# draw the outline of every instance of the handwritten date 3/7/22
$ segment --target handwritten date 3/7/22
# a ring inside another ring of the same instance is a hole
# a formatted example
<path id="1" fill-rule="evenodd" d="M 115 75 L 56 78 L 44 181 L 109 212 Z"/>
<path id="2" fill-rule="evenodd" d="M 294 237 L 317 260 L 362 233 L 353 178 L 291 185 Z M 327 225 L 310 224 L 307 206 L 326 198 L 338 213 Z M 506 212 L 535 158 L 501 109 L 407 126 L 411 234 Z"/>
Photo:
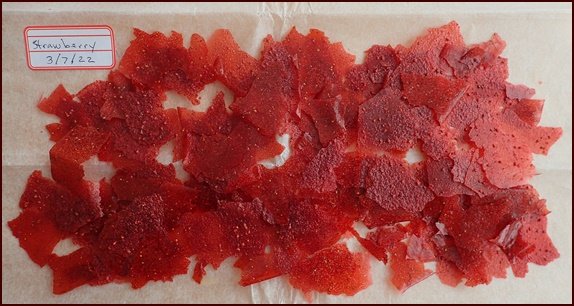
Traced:
<path id="1" fill-rule="evenodd" d="M 115 66 L 115 48 L 112 29 L 107 26 L 66 26 L 62 27 L 38 26 L 33 26 L 25 29 L 26 50 L 27 54 L 27 61 L 29 68 L 41 70 L 98 69 L 109 69 Z"/>
<path id="2" fill-rule="evenodd" d="M 45 64 L 58 66 L 59 65 L 70 65 L 86 63 L 90 64 L 95 62 L 92 56 L 80 55 L 76 53 L 68 54 L 56 53 L 58 54 L 48 55 L 45 57 L 46 61 Z"/>

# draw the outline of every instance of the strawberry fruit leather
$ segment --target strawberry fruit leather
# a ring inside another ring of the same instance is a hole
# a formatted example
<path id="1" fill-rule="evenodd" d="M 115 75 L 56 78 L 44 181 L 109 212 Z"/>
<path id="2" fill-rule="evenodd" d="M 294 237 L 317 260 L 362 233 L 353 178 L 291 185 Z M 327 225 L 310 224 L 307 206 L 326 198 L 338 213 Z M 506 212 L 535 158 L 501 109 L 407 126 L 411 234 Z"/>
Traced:
<path id="1" fill-rule="evenodd" d="M 533 99 L 534 89 L 508 83 L 507 60 L 500 55 L 506 44 L 497 34 L 484 43 L 466 46 L 455 21 L 419 36 L 410 47 L 376 45 L 367 50 L 364 62 L 358 65 L 340 43 L 331 43 L 322 31 L 313 29 L 306 36 L 292 29 L 281 42 L 266 36 L 259 59 L 241 50 L 228 30 L 218 30 L 207 40 L 194 33 L 187 49 L 181 34 L 146 33 L 138 29 L 117 70 L 113 70 L 106 81 L 95 81 L 73 95 L 61 85 L 37 106 L 44 112 L 58 116 L 60 121 L 46 126 L 54 146 L 50 149 L 51 179 L 36 171 L 31 174 L 20 200 L 21 215 L 7 224 L 31 259 L 40 266 L 48 265 L 53 271 L 53 293 L 61 294 L 83 285 L 100 285 L 112 282 L 128 282 L 136 289 L 151 281 L 170 281 L 177 275 L 188 273 L 190 263 L 195 264 L 191 277 L 200 284 L 208 264 L 217 269 L 224 260 L 233 258 L 243 286 L 282 276 L 307 295 L 313 291 L 336 295 L 353 295 L 371 285 L 371 257 L 387 265 L 391 270 L 389 282 L 401 292 L 435 273 L 448 286 L 489 284 L 493 278 L 504 278 L 509 267 L 516 277 L 525 277 L 529 263 L 545 265 L 560 256 L 546 232 L 548 212 L 545 202 L 527 182 L 535 173 L 531 154 L 546 154 L 562 133 L 560 128 L 538 127 L 544 101 Z M 204 86 L 219 80 L 235 94 L 232 103 L 226 106 L 223 93 L 216 95 L 206 113 L 183 107 L 165 109 L 166 91 L 175 91 L 197 105 Z M 112 179 L 96 182 L 86 181 L 82 163 L 93 157 L 111 163 L 116 169 Z M 177 178 L 175 165 L 157 162 L 160 146 L 173 142 L 173 162 L 180 161 L 190 178 L 185 182 Z M 284 151 L 275 137 L 289 133 L 290 155 L 284 164 L 270 170 L 259 163 Z M 72 239 L 79 249 L 65 256 L 56 255 L 53 248 L 63 239 Z M 425 159 L 413 164 L 406 160 L 407 151 L 419 147 Z M 363 251 L 350 251 L 344 241 L 358 239 Z M 359 222 L 370 230 L 364 237 L 353 228 Z M 424 265 L 436 261 L 435 271 Z"/>

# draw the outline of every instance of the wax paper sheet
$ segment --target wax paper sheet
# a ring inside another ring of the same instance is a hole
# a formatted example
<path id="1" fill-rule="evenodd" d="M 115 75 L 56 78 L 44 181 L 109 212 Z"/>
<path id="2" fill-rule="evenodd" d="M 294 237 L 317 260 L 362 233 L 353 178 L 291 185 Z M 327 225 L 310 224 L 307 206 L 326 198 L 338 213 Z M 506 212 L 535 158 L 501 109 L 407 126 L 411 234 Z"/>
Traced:
<path id="1" fill-rule="evenodd" d="M 29 25 L 107 24 L 115 30 L 118 54 L 120 58 L 132 38 L 132 28 L 168 33 L 173 30 L 183 33 L 186 42 L 196 32 L 207 38 L 217 28 L 229 28 L 243 49 L 256 57 L 259 53 L 261 40 L 267 33 L 280 40 L 293 25 L 304 34 L 311 28 L 322 29 L 333 42 L 342 41 L 346 49 L 362 61 L 364 51 L 374 44 L 409 44 L 428 28 L 442 25 L 452 20 L 458 21 L 465 40 L 469 43 L 485 41 L 496 31 L 507 41 L 507 47 L 502 55 L 509 58 L 510 82 L 526 84 L 536 89 L 536 98 L 546 99 L 541 125 L 562 127 L 565 133 L 546 156 L 534 156 L 539 175 L 530 181 L 547 201 L 550 210 L 548 231 L 562 257 L 545 267 L 530 265 L 530 271 L 525 279 L 497 279 L 487 286 L 453 288 L 443 285 L 433 276 L 401 294 L 390 285 L 388 269 L 381 263 L 372 261 L 372 286 L 352 297 L 314 294 L 314 302 L 374 303 L 458 303 L 470 302 L 505 303 L 572 302 L 572 3 L 550 5 L 542 3 L 494 4 L 403 3 L 389 4 L 366 3 L 350 4 L 306 3 L 251 3 L 237 4 L 147 3 L 16 4 L 2 3 L 2 302 L 84 303 L 140 303 L 144 302 L 179 303 L 282 303 L 305 302 L 302 294 L 289 286 L 285 278 L 280 277 L 249 287 L 238 286 L 239 273 L 228 259 L 217 271 L 209 270 L 201 285 L 192 282 L 189 274 L 177 276 L 172 283 L 155 282 L 133 291 L 128 284 L 111 284 L 97 287 L 83 286 L 59 297 L 51 293 L 52 276 L 49 267 L 39 268 L 29 259 L 7 227 L 7 222 L 19 214 L 18 201 L 30 173 L 35 169 L 41 169 L 45 175 L 49 175 L 48 154 L 51 144 L 44 126 L 57 118 L 41 113 L 36 107 L 37 102 L 62 82 L 70 92 L 75 92 L 96 79 L 104 79 L 109 71 L 32 71 L 26 65 L 23 31 Z M 104 165 L 93 162 L 89 171 L 95 175 L 107 173 Z M 71 245 L 58 245 L 58 252 L 65 254 Z M 173 105 L 189 105 L 170 95 Z"/>

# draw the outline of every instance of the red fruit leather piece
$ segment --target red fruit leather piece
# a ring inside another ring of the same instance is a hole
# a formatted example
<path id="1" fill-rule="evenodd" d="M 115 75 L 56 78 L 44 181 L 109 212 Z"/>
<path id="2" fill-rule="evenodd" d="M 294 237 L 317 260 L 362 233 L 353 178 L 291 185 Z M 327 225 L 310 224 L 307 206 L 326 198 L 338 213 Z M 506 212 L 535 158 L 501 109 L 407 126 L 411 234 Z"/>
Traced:
<path id="1" fill-rule="evenodd" d="M 357 232 L 353 230 L 354 235 L 365 249 L 367 249 L 369 253 L 379 260 L 386 264 L 388 261 L 388 253 L 394 249 L 395 245 L 405 238 L 405 232 L 403 228 L 400 224 L 396 224 L 392 225 L 380 226 L 373 232 L 369 232 L 365 238 L 360 237 Z"/>
<path id="2" fill-rule="evenodd" d="M 529 99 L 533 97 L 535 93 L 535 89 L 527 87 L 527 86 L 519 84 L 516 84 L 506 83 L 506 89 L 505 87 L 506 96 L 507 98 L 512 99 L 516 99 L 520 100 L 525 99 Z"/>
<path id="3" fill-rule="evenodd" d="M 247 53 L 242 50 L 234 39 L 230 31 L 225 29 L 220 29 L 215 31 L 207 41 L 207 46 L 209 53 L 209 64 L 213 65 L 216 79 L 220 81 L 233 91 L 236 96 L 245 96 L 249 90 L 259 69 L 257 60 Z"/>
<path id="4" fill-rule="evenodd" d="M 41 100 L 38 104 L 38 108 L 45 113 L 56 115 L 60 118 L 60 123 L 56 123 L 48 124 L 46 127 L 50 134 L 50 140 L 57 141 L 65 135 L 75 126 L 79 124 L 87 124 L 88 120 L 82 110 L 80 104 L 73 100 L 74 97 L 60 84 L 51 94 L 50 96 Z"/>
<path id="5" fill-rule="evenodd" d="M 256 162 L 279 154 L 283 151 L 283 147 L 276 142 L 274 138 L 265 136 L 257 132 L 256 128 L 238 120 L 228 135 L 218 133 L 213 135 L 202 135 L 198 136 L 188 135 L 188 140 L 190 140 L 190 148 L 184 162 L 184 169 L 199 180 L 208 182 L 215 190 L 222 191 L 233 188 L 234 184 L 238 183 L 239 176 L 256 167 Z"/>
<path id="6" fill-rule="evenodd" d="M 465 277 L 467 280 L 464 285 L 471 287 L 483 284 L 489 284 L 493 278 L 506 278 L 506 271 L 510 265 L 507 257 L 501 249 L 491 244 L 486 244 L 482 250 L 482 254 L 477 254 L 476 252 L 463 249 L 460 251 L 462 259 L 464 257 L 464 266 L 460 269 L 465 272 Z"/>
<path id="7" fill-rule="evenodd" d="M 447 43 L 442 50 L 440 56 L 452 69 L 452 74 L 458 77 L 463 77 L 476 71 L 478 67 L 486 68 L 492 65 L 503 51 L 506 45 L 506 44 L 497 33 L 492 35 L 491 40 L 478 44 L 472 45 L 468 47 L 455 43 Z"/>
<path id="8" fill-rule="evenodd" d="M 196 95 L 202 89 L 204 84 L 194 82 L 191 76 L 194 72 L 190 70 L 190 60 L 188 50 L 183 47 L 183 38 L 180 33 L 174 32 L 168 37 L 158 31 L 150 34 L 136 28 L 134 34 L 136 38 L 132 40 L 119 65 L 119 71 L 135 82 L 156 90 L 162 92 L 168 90 L 174 90 L 187 97 L 192 101 L 197 102 Z"/>
<path id="9" fill-rule="evenodd" d="M 294 178 L 289 177 L 287 172 L 282 172 L 282 168 L 270 170 L 266 169 L 262 169 L 261 175 L 260 179 L 243 187 L 242 190 L 248 196 L 254 199 L 256 198 L 262 201 L 263 209 L 263 216 L 267 223 L 275 225 L 282 224 L 286 224 L 288 218 L 290 202 L 292 198 L 293 191 L 299 188 Z"/>
<path id="10" fill-rule="evenodd" d="M 279 276 L 283 274 L 278 267 L 276 256 L 272 254 L 261 255 L 246 257 L 241 257 L 234 263 L 234 267 L 241 269 L 241 279 L 239 283 L 242 286 L 247 286 L 267 280 Z"/>
<path id="11" fill-rule="evenodd" d="M 106 127 L 106 120 L 110 120 L 114 118 L 126 119 L 120 104 L 124 103 L 124 97 L 129 95 L 135 90 L 131 80 L 128 79 L 118 71 L 112 71 L 108 76 L 108 80 L 104 81 L 96 81 L 86 86 L 76 94 L 76 98 L 80 101 L 80 106 L 82 110 L 89 119 L 88 123 L 92 126 L 105 129 Z"/>
<path id="12" fill-rule="evenodd" d="M 369 172 L 372 167 L 373 162 L 372 158 L 363 156 L 359 153 L 347 153 L 341 165 L 336 169 L 337 177 L 337 181 L 340 186 L 347 188 L 347 192 L 351 193 L 352 201 L 356 201 L 358 205 L 358 209 L 361 213 L 360 218 L 368 228 L 372 228 L 384 225 L 391 225 L 398 222 L 408 221 L 419 218 L 418 213 L 404 208 L 391 208 L 383 206 L 376 201 L 365 195 L 368 191 L 367 186 Z M 422 178 L 413 171 L 412 175 L 415 180 L 419 180 Z M 371 193 L 378 189 L 372 187 Z M 404 170 L 412 171 L 408 167 Z"/>
<path id="13" fill-rule="evenodd" d="M 319 132 L 312 118 L 304 112 L 301 112 L 300 119 L 301 119 L 297 126 L 293 126 L 291 132 L 293 135 L 293 150 L 292 155 L 293 159 L 301 158 L 303 159 L 310 158 L 316 154 L 323 146 L 321 142 Z"/>
<path id="14" fill-rule="evenodd" d="M 390 210 L 401 209 L 411 212 L 421 211 L 427 203 L 434 198 L 432 192 L 418 180 L 413 175 L 410 170 L 403 161 L 393 157 L 386 156 L 382 156 L 372 160 L 366 180 L 366 196 L 375 201 L 383 208 Z"/>
<path id="15" fill-rule="evenodd" d="M 469 86 L 464 80 L 456 79 L 450 79 L 440 76 L 428 76 L 412 74 L 402 74 L 401 78 L 403 86 L 403 92 L 409 104 L 413 106 L 419 106 L 423 105 L 431 108 L 434 112 L 437 119 L 442 122 L 459 99 L 464 93 Z"/>
<path id="16" fill-rule="evenodd" d="M 198 264 L 205 263 L 202 265 L 210 264 L 216 269 L 225 259 L 233 254 L 232 247 L 228 244 L 225 227 L 221 218 L 216 212 L 211 211 L 209 212 L 194 212 L 184 214 L 180 219 L 174 234 L 178 243 L 183 249 L 185 254 L 189 256 L 193 255 L 197 255 Z M 199 283 L 201 279 L 198 274 L 197 279 L 193 278 Z"/>
<path id="17" fill-rule="evenodd" d="M 104 178 L 102 178 L 99 183 L 100 187 L 100 205 L 102 208 L 102 212 L 106 215 L 110 215 L 114 213 L 119 209 L 117 199 L 112 189 L 112 185 Z"/>
<path id="18" fill-rule="evenodd" d="M 192 278 L 196 283 L 201 284 L 201 282 L 203 278 L 206 274 L 205 267 L 206 264 L 204 262 L 200 261 L 198 261 L 195 266 L 194 268 L 194 272 L 193 273 Z"/>
<path id="19" fill-rule="evenodd" d="M 415 260 L 407 258 L 407 247 L 402 243 L 394 244 L 394 247 L 391 252 L 390 262 L 389 266 L 392 271 L 391 283 L 401 292 L 403 292 L 414 285 L 432 275 L 432 271 L 425 269 L 423 263 Z"/>
<path id="20" fill-rule="evenodd" d="M 459 203 L 453 202 L 446 203 L 440 222 L 444 224 L 449 235 L 453 238 L 460 256 L 460 262 L 456 264 L 460 270 L 464 272 L 465 277 L 467 280 L 466 285 L 471 286 L 490 283 L 493 277 L 500 277 L 504 278 L 506 275 L 506 269 L 509 265 L 508 260 L 500 248 L 491 242 L 498 234 L 511 220 L 510 207 L 504 200 L 497 201 L 480 205 L 475 203 L 466 209 L 462 208 Z"/>
<path id="21" fill-rule="evenodd" d="M 490 241 L 500 247 L 506 254 L 515 275 L 522 278 L 528 270 L 527 263 L 532 262 L 541 265 L 545 265 L 559 256 L 559 255 L 549 238 L 546 229 L 546 215 L 549 213 L 546 207 L 545 200 L 540 200 L 538 195 L 532 186 L 521 186 L 520 188 L 506 189 L 480 199 L 476 198 L 471 199 L 473 205 L 489 205 L 489 203 L 505 201 L 510 208 L 512 220 Z"/>
<path id="22" fill-rule="evenodd" d="M 456 266 L 456 265 L 448 261 L 444 260 L 438 260 L 436 264 L 436 273 L 442 283 L 452 287 L 455 287 L 462 282 L 464 275 Z"/>
<path id="23" fill-rule="evenodd" d="M 19 239 L 21 247 L 26 251 L 32 260 L 41 266 L 45 265 L 48 261 L 54 247 L 63 238 L 102 215 L 101 209 L 96 203 L 86 202 L 76 196 L 62 186 L 50 180 L 43 177 L 40 171 L 34 171 L 29 178 L 25 189 L 20 201 L 20 206 L 23 210 L 19 217 L 7 223 L 15 236 Z"/>
<path id="24" fill-rule="evenodd" d="M 315 29 L 311 29 L 308 35 L 304 36 L 293 27 L 282 42 L 282 43 L 296 60 L 296 64 L 298 68 L 299 92 L 302 100 L 325 99 L 332 99 L 343 93 L 343 82 L 344 76 L 354 63 L 354 56 L 346 52 L 341 43 L 331 44 L 323 32 Z"/>
<path id="25" fill-rule="evenodd" d="M 472 162 L 475 151 L 474 149 L 467 147 L 459 147 L 450 157 L 452 158 L 453 162 L 451 173 L 453 176 L 453 181 L 455 182 L 464 183 L 469 168 Z"/>
<path id="26" fill-rule="evenodd" d="M 250 89 L 245 97 L 241 97 L 235 100 L 230 106 L 231 110 L 255 126 L 263 135 L 272 136 L 284 132 L 291 113 L 294 113 L 296 105 L 296 82 L 297 72 L 293 63 L 293 59 L 284 47 L 278 43 L 272 43 L 263 54 L 260 64 L 260 71 L 256 76 Z"/>
<path id="27" fill-rule="evenodd" d="M 210 60 L 210 55 L 207 44 L 204 38 L 198 34 L 194 33 L 191 37 L 190 42 L 190 46 L 188 50 L 189 66 L 190 78 L 195 90 L 198 94 L 203 89 L 206 84 L 212 83 L 215 79 L 215 73 L 213 64 Z M 198 100 L 192 97 L 191 102 L 194 104 L 199 104 Z"/>
<path id="28" fill-rule="evenodd" d="M 94 201 L 87 201 L 71 192 L 63 186 L 43 177 L 40 171 L 34 171 L 28 180 L 26 188 L 21 198 L 20 206 L 25 211 L 30 208 L 37 208 L 39 213 L 44 213 L 49 220 L 53 222 L 63 233 L 72 233 L 82 226 L 101 216 L 102 212 L 98 202 Z"/>
<path id="29" fill-rule="evenodd" d="M 73 101 L 73 97 L 60 83 L 50 96 L 41 100 L 38 104 L 38 108 L 44 112 L 49 114 L 53 114 L 59 117 L 65 117 L 65 110 L 72 110 Z"/>
<path id="30" fill-rule="evenodd" d="M 269 242 L 270 236 L 268 225 L 264 222 L 263 217 L 262 205 L 260 201 L 255 200 L 252 202 L 224 202 L 220 203 L 217 212 L 223 222 L 226 233 L 227 244 L 231 247 L 234 255 L 252 256 L 264 254 L 264 251 Z"/>
<path id="31" fill-rule="evenodd" d="M 453 168 L 454 163 L 452 159 L 448 158 L 443 158 L 439 160 L 427 160 L 426 164 L 427 168 L 428 183 L 429 189 L 433 191 L 437 196 L 446 197 L 462 194 L 473 195 L 474 192 L 459 182 L 454 181 L 451 171 Z"/>
<path id="32" fill-rule="evenodd" d="M 483 168 L 490 182 L 500 188 L 507 188 L 524 184 L 535 172 L 531 155 L 527 148 L 527 144 L 522 141 L 516 131 L 496 118 L 477 121 L 470 133 L 471 140 L 479 147 L 484 149 Z"/>
<path id="33" fill-rule="evenodd" d="M 119 212 L 108 219 L 99 237 L 98 246 L 110 260 L 112 265 L 121 266 L 123 260 L 126 260 L 135 254 L 142 245 L 145 239 L 158 236 L 164 233 L 163 224 L 163 199 L 157 195 L 141 197 L 135 199 L 129 205 Z"/>
<path id="34" fill-rule="evenodd" d="M 69 188 L 73 191 L 80 194 L 82 189 L 89 188 L 88 183 L 83 180 L 84 174 L 82 163 L 98 153 L 103 144 L 107 141 L 109 134 L 103 133 L 92 127 L 76 126 L 67 134 L 54 145 L 50 151 L 50 156 L 52 177 L 59 183 Z"/>
<path id="35" fill-rule="evenodd" d="M 169 230 L 173 230 L 181 217 L 185 214 L 193 211 L 198 203 L 196 202 L 197 194 L 195 190 L 189 187 L 183 185 L 178 182 L 169 182 L 165 181 L 159 188 L 158 192 L 164 200 L 165 205 L 164 210 L 164 216 L 165 228 Z"/>
<path id="36" fill-rule="evenodd" d="M 415 137 L 420 140 L 419 145 L 420 149 L 424 156 L 434 160 L 438 160 L 452 155 L 456 150 L 456 145 L 455 135 L 448 126 L 439 125 L 434 118 L 432 110 L 424 106 L 412 108 L 411 113 L 416 123 Z"/>
<path id="37" fill-rule="evenodd" d="M 68 130 L 65 126 L 60 123 L 50 123 L 45 126 L 50 136 L 49 140 L 56 141 L 62 138 L 68 131 Z"/>
<path id="38" fill-rule="evenodd" d="M 498 58 L 488 66 L 480 69 L 476 69 L 467 79 L 470 85 L 466 93 L 460 99 L 458 103 L 454 106 L 445 122 L 450 126 L 458 133 L 460 138 L 464 135 L 470 125 L 478 119 L 497 113 L 505 103 L 505 94 L 506 80 L 508 76 L 507 60 L 502 58 Z"/>
<path id="39" fill-rule="evenodd" d="M 299 34 L 294 27 L 282 42 L 295 59 L 295 63 L 298 68 L 298 91 L 302 101 L 306 104 L 313 100 L 323 100 L 338 104 L 338 110 L 334 111 L 342 116 L 330 125 L 334 130 L 325 129 L 324 132 L 340 133 L 339 125 L 341 121 L 347 129 L 355 129 L 358 103 L 352 100 L 345 85 L 345 76 L 353 66 L 355 57 L 345 51 L 342 43 L 331 43 L 323 32 L 312 28 L 306 36 Z M 324 146 L 327 141 L 322 134 L 321 141 Z M 320 119 L 314 118 L 315 124 Z M 320 112 L 328 114 L 325 110 Z"/>
<path id="40" fill-rule="evenodd" d="M 488 66 L 498 58 L 506 46 L 506 42 L 502 40 L 500 36 L 495 33 L 488 41 L 478 44 L 472 46 L 465 54 L 462 58 L 463 62 L 469 63 L 470 67 L 479 64 L 483 66 Z"/>
<path id="41" fill-rule="evenodd" d="M 363 64 L 353 66 L 348 72 L 345 79 L 346 85 L 351 91 L 357 94 L 357 104 L 374 97 L 387 83 L 389 74 L 399 65 L 399 60 L 393 48 L 389 46 L 374 45 L 365 52 L 365 58 Z"/>
<path id="42" fill-rule="evenodd" d="M 69 193 L 63 188 L 58 188 L 58 185 L 52 181 L 42 176 L 42 172 L 36 169 L 29 177 L 24 191 L 20 198 L 19 207 L 23 210 L 30 208 L 36 208 L 43 211 L 52 203 L 56 201 L 61 194 L 65 194 Z"/>
<path id="43" fill-rule="evenodd" d="M 43 212 L 39 208 L 33 207 L 23 211 L 17 218 L 7 222 L 13 234 L 19 241 L 20 247 L 25 250 L 32 261 L 42 267 L 47 264 L 51 256 L 53 250 L 59 241 L 65 237 L 65 233 L 57 228 L 56 224 Z"/>
<path id="44" fill-rule="evenodd" d="M 343 142 L 339 140 L 334 140 L 325 148 L 321 149 L 315 157 L 306 166 L 302 174 L 300 182 L 302 188 L 311 190 L 320 193 L 332 192 L 337 189 L 336 178 L 334 168 L 338 166 L 342 161 L 345 147 Z"/>
<path id="45" fill-rule="evenodd" d="M 129 275 L 131 279 L 132 287 L 136 289 L 144 286 L 149 281 L 172 281 L 175 275 L 185 274 L 188 272 L 189 260 L 183 254 L 181 250 L 174 241 L 170 240 L 164 234 L 144 241 L 135 255 L 130 267 Z"/>
<path id="46" fill-rule="evenodd" d="M 182 216 L 176 229 L 175 234 L 185 253 L 189 255 L 197 255 L 198 262 L 195 268 L 194 280 L 199 283 L 204 275 L 203 267 L 208 263 L 216 268 L 228 257 L 234 255 L 252 257 L 263 255 L 270 237 L 268 225 L 263 220 L 261 203 L 257 201 L 251 202 L 225 202 L 220 204 L 217 211 L 189 213 Z"/>
<path id="47" fill-rule="evenodd" d="M 170 281 L 174 275 L 186 273 L 188 261 L 181 249 L 168 236 L 164 226 L 164 201 L 158 194 L 137 198 L 123 210 L 108 219 L 102 230 L 97 244 L 99 256 L 106 267 L 111 271 L 112 275 L 129 280 L 134 288 L 142 287 L 149 280 Z"/>
<path id="48" fill-rule="evenodd" d="M 372 228 L 385 225 L 390 225 L 394 224 L 398 222 L 403 222 L 415 220 L 420 217 L 417 210 L 416 212 L 400 208 L 394 209 L 388 209 L 382 208 L 379 204 L 374 201 L 364 197 L 361 201 L 361 205 L 367 209 L 366 214 L 362 221 L 368 228 Z"/>
<path id="49" fill-rule="evenodd" d="M 428 262 L 435 261 L 435 258 L 433 246 L 427 241 L 428 237 L 422 236 L 420 237 L 414 234 L 410 235 L 407 241 L 407 258 L 416 260 L 422 262 Z"/>
<path id="50" fill-rule="evenodd" d="M 453 157 L 454 163 L 451 173 L 453 173 L 453 180 L 461 182 L 481 197 L 488 195 L 497 191 L 498 189 L 489 182 L 486 177 L 482 165 L 483 161 L 480 156 L 478 150 L 474 149 L 467 149 L 463 148 L 458 150 Z"/>
<path id="51" fill-rule="evenodd" d="M 82 105 L 89 105 L 89 114 L 96 113 L 96 107 L 99 112 L 93 116 L 101 117 L 99 121 L 95 121 L 95 123 L 104 124 L 108 121 L 114 119 L 124 119 L 129 118 L 129 111 L 139 107 L 142 110 L 146 109 L 160 108 L 162 105 L 162 100 L 163 96 L 157 91 L 146 88 L 138 88 L 137 84 L 119 71 L 111 71 L 106 81 L 97 81 L 90 84 L 85 87 L 77 94 L 77 98 L 80 100 Z"/>
<path id="52" fill-rule="evenodd" d="M 73 243 L 80 246 L 89 246 L 98 242 L 99 236 L 104 225 L 108 218 L 108 217 L 105 213 L 102 217 L 95 219 L 89 223 L 81 227 L 75 232 L 73 233 L 72 240 Z"/>
<path id="53" fill-rule="evenodd" d="M 464 48 L 464 42 L 459 29 L 459 26 L 456 22 L 453 21 L 441 27 L 429 29 L 426 34 L 418 37 L 409 48 L 399 45 L 395 48 L 400 64 L 389 76 L 389 86 L 395 89 L 401 89 L 400 75 L 404 73 L 413 73 L 423 75 L 448 75 L 452 74 L 452 69 L 441 57 L 441 52 L 445 46 L 449 45 L 455 48 Z"/>
<path id="54" fill-rule="evenodd" d="M 562 128 L 544 127 L 535 126 L 538 119 L 525 117 L 524 114 L 521 114 L 521 110 L 516 108 L 502 112 L 502 121 L 507 125 L 512 127 L 517 133 L 516 137 L 521 138 L 521 143 L 526 143 L 532 153 L 547 155 L 551 147 L 562 135 Z M 522 100 L 519 104 L 523 104 Z"/>
<path id="55" fill-rule="evenodd" d="M 439 231 L 432 237 L 432 242 L 434 246 L 436 253 L 437 261 L 445 261 L 452 264 L 461 274 L 465 274 L 458 268 L 462 265 L 461 255 L 454 241 L 454 238 L 448 235 L 445 225 L 439 222 L 436 222 L 435 225 Z"/>
<path id="56" fill-rule="evenodd" d="M 175 176 L 175 168 L 171 163 L 169 166 L 165 166 L 156 162 L 157 163 L 142 164 L 135 166 L 122 168 L 118 170 L 111 180 L 111 185 L 114 192 L 120 200 L 132 200 L 141 196 L 151 195 L 159 192 L 162 185 L 168 183 L 175 184 L 180 183 Z"/>
<path id="57" fill-rule="evenodd" d="M 446 202 L 451 200 L 458 199 L 458 194 L 457 196 L 442 198 L 444 197 L 437 197 L 433 200 L 426 204 L 422 212 L 422 220 L 430 224 L 431 225 L 438 221 L 438 220 Z"/>
<path id="58" fill-rule="evenodd" d="M 227 112 L 225 104 L 223 92 L 218 92 L 216 96 L 213 99 L 212 103 L 205 113 L 191 111 L 185 108 L 178 108 L 178 112 L 182 128 L 187 133 L 192 133 L 200 135 L 213 135 L 217 133 L 229 134 L 231 127 L 230 116 Z"/>
<path id="59" fill-rule="evenodd" d="M 332 141 L 337 138 L 342 137 L 346 132 L 342 109 L 343 107 L 340 96 L 335 98 L 325 99 L 304 100 L 301 104 L 301 110 L 311 118 L 315 128 L 316 128 L 321 144 L 325 147 Z"/>
<path id="60" fill-rule="evenodd" d="M 346 220 L 342 212 L 335 207 L 330 206 L 329 203 L 319 200 L 301 200 L 290 202 L 288 219 L 288 223 L 281 226 L 278 230 L 279 237 L 289 246 L 296 246 L 297 249 L 307 254 L 311 254 L 318 250 L 329 246 L 337 242 L 341 235 L 347 231 L 352 225 L 352 220 Z"/>
<path id="61" fill-rule="evenodd" d="M 409 107 L 400 99 L 401 95 L 398 91 L 385 89 L 374 97 L 364 103 L 359 107 L 358 124 L 358 148 L 362 150 L 387 150 L 406 151 L 413 146 L 415 137 L 416 125 L 415 119 L 411 113 Z"/>
<path id="62" fill-rule="evenodd" d="M 76 96 L 79 101 L 83 105 L 93 121 L 92 122 L 94 126 L 102 127 L 106 124 L 104 120 L 109 120 L 113 118 L 124 118 L 123 114 L 115 107 L 114 99 L 118 99 L 118 93 L 120 90 L 109 80 L 106 81 L 98 80 L 87 85 L 78 92 Z M 110 80 L 112 74 L 120 74 L 116 72 L 112 72 L 108 77 Z"/>
<path id="63" fill-rule="evenodd" d="M 533 127 L 537 126 L 541 118 L 542 108 L 543 110 L 544 100 L 539 100 L 523 99 L 508 108 L 513 112 L 524 122 L 530 126 Z"/>
<path id="64" fill-rule="evenodd" d="M 530 262 L 540 265 L 545 265 L 552 261 L 560 256 L 558 252 L 549 237 L 546 231 L 547 227 L 547 219 L 545 215 L 535 214 L 525 214 L 515 222 L 520 226 L 515 234 L 510 239 L 510 243 L 506 244 L 504 250 L 509 258 L 511 266 L 515 276 L 524 278 L 528 270 L 527 264 Z"/>
<path id="65" fill-rule="evenodd" d="M 149 162 L 155 159 L 161 146 L 176 136 L 178 127 L 178 121 L 175 117 L 173 111 L 164 111 L 162 104 L 166 96 L 155 90 L 146 90 L 134 88 L 130 81 L 120 74 L 112 72 L 109 78 L 116 92 L 114 96 L 106 101 L 105 105 L 114 114 L 106 124 L 105 128 L 110 134 L 110 138 L 100 152 L 99 159 L 106 161 L 111 161 L 116 168 L 136 164 L 140 162 Z M 120 119 L 113 119 L 119 115 Z"/>
<path id="66" fill-rule="evenodd" d="M 95 272 L 93 263 L 95 259 L 92 249 L 88 247 L 84 247 L 64 256 L 53 256 L 50 261 L 49 264 L 53 272 L 53 293 L 58 295 L 63 294 L 83 285 L 96 281 L 98 276 L 96 270 Z"/>
<path id="67" fill-rule="evenodd" d="M 131 136 L 126 123 L 120 120 L 112 120 L 107 126 L 110 132 L 110 138 L 101 149 L 98 155 L 99 160 L 104 161 L 112 162 L 113 166 L 117 168 L 132 166 L 155 159 L 160 149 L 156 146 L 143 145 L 139 143 Z"/>
<path id="68" fill-rule="evenodd" d="M 364 194 L 364 190 L 359 190 L 365 188 L 365 180 L 367 173 L 368 167 L 368 161 L 363 154 L 355 152 L 347 152 L 339 165 L 335 170 L 337 181 L 339 185 L 345 188 L 353 188 L 358 195 Z"/>
<path id="69" fill-rule="evenodd" d="M 122 100 L 116 101 L 116 107 L 124 114 L 125 120 L 125 126 L 131 138 L 139 144 L 143 146 L 160 146 L 172 138 L 173 134 L 170 130 L 171 126 L 167 113 L 163 111 L 162 102 L 166 99 L 164 96 L 155 91 L 147 90 L 138 90 L 134 92 L 126 93 Z"/>
<path id="70" fill-rule="evenodd" d="M 321 292 L 334 295 L 339 295 L 343 294 L 351 296 L 368 287 L 372 282 L 369 272 L 369 263 L 365 254 L 357 253 L 351 253 L 344 244 L 337 244 L 327 248 L 323 249 L 317 252 L 300 262 L 289 274 L 289 283 L 307 294 L 313 291 Z"/>

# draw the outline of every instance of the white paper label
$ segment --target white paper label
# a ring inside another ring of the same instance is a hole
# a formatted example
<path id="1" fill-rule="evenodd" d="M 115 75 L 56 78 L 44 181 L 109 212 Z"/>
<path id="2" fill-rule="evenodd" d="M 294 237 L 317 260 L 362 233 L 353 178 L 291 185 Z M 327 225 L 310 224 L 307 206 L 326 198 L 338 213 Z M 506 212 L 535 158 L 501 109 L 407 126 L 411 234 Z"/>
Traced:
<path id="1" fill-rule="evenodd" d="M 113 31 L 109 26 L 101 25 L 94 26 L 29 26 L 24 30 L 27 58 L 27 62 L 30 69 L 37 70 L 66 70 L 89 69 L 110 69 L 114 67 L 116 62 L 115 53 L 115 44 Z"/>

